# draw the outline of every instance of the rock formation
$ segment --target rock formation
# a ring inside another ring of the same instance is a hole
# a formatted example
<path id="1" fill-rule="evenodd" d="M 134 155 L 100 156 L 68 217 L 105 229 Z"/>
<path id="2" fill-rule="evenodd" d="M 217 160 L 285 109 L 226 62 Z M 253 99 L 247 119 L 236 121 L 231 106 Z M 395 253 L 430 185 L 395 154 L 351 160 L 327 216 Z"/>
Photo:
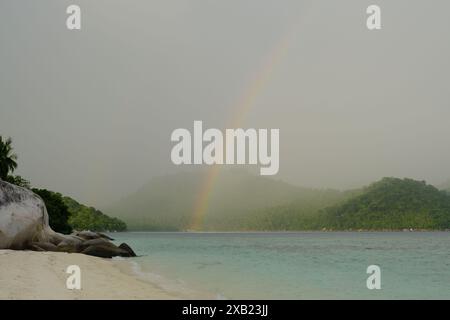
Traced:
<path id="1" fill-rule="evenodd" d="M 82 253 L 95 256 L 110 258 L 114 256 L 131 257 L 136 256 L 132 249 L 124 243 L 118 246 L 110 242 L 111 238 L 104 234 L 95 232 L 87 231 L 77 232 L 71 235 L 65 235 L 55 232 L 50 228 L 48 214 L 44 203 L 40 197 L 29 190 L 21 187 L 16 186 L 0 180 L 0 249 L 32 250 L 37 251 L 54 251 L 74 253 Z"/>

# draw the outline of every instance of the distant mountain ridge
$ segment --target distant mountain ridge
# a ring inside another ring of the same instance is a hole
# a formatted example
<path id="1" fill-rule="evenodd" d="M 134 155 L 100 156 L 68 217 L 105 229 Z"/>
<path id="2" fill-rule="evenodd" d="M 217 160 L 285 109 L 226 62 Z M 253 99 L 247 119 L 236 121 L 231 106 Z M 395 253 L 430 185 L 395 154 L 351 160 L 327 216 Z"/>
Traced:
<path id="1" fill-rule="evenodd" d="M 294 186 L 279 180 L 250 174 L 244 171 L 224 170 L 219 175 L 207 199 L 208 203 L 201 230 L 208 231 L 243 231 L 328 230 L 365 229 L 370 230 L 411 228 L 416 229 L 450 229 L 450 195 L 424 182 L 409 179 L 385 178 L 364 188 L 348 191 L 312 189 Z M 198 194 L 204 186 L 205 172 L 187 172 L 154 178 L 137 192 L 125 198 L 106 210 L 108 214 L 124 220 L 130 230 L 169 231 L 184 231 L 189 229 L 193 218 Z"/>
<path id="2" fill-rule="evenodd" d="M 219 175 L 207 199 L 208 203 L 204 217 L 203 230 L 240 230 L 245 229 L 244 224 L 248 225 L 247 218 L 266 208 L 292 203 L 299 201 L 306 204 L 305 213 L 314 213 L 318 207 L 322 208 L 323 204 L 334 204 L 343 197 L 341 191 L 329 190 L 315 190 L 293 186 L 285 182 L 251 174 L 240 170 L 223 170 Z M 134 230 L 188 230 L 193 217 L 198 194 L 202 190 L 206 173 L 202 171 L 197 172 L 186 172 L 154 178 L 138 191 L 123 199 L 111 207 L 104 210 L 110 215 L 118 217 L 126 222 L 129 229 Z"/>

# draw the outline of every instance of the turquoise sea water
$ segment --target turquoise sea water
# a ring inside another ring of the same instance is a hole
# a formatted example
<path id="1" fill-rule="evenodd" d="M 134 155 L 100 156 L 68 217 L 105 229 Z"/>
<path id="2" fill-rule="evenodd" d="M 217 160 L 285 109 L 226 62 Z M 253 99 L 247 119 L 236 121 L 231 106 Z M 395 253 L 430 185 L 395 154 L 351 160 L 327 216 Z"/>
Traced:
<path id="1" fill-rule="evenodd" d="M 134 233 L 116 233 L 111 235 L 119 242 L 127 242 L 140 257 L 131 259 L 137 271 L 172 291 L 195 290 L 211 293 L 215 298 L 222 299 L 401 299 L 450 299 L 450 232 L 378 232 L 368 233 L 346 232 L 252 233 L 160 233 L 138 232 Z M 381 269 L 381 290 L 369 290 L 365 284 L 368 276 L 366 272 L 368 265 L 378 265 Z"/>

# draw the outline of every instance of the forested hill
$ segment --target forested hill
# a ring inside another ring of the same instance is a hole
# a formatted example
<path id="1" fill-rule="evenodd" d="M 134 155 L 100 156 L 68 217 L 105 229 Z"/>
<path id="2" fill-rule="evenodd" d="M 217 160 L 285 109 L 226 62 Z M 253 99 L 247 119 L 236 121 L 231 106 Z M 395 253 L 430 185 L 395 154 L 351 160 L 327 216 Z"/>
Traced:
<path id="1" fill-rule="evenodd" d="M 67 234 L 72 232 L 73 230 L 110 231 L 125 231 L 127 227 L 125 223 L 117 218 L 109 217 L 93 207 L 88 207 L 79 203 L 70 197 L 64 196 L 59 193 L 43 189 L 32 188 L 32 191 L 41 197 L 45 204 L 49 217 L 49 223 L 53 230 Z"/>
<path id="2" fill-rule="evenodd" d="M 263 231 L 326 230 L 363 230 L 434 229 L 450 229 L 450 194 L 440 190 L 423 182 L 410 179 L 385 178 L 364 188 L 345 192 L 333 190 L 319 190 L 296 187 L 271 178 L 252 175 L 241 171 L 237 172 L 224 170 L 218 177 L 211 192 L 207 197 L 208 204 L 204 217 L 201 230 L 210 231 Z M 199 193 L 204 183 L 205 175 L 198 172 L 190 172 L 155 178 L 137 192 L 122 200 L 104 212 L 122 218 L 131 230 L 188 230 L 194 214 Z"/>
<path id="3" fill-rule="evenodd" d="M 70 215 L 68 221 L 72 228 L 76 230 L 106 231 L 125 231 L 127 228 L 126 224 L 118 218 L 110 217 L 104 214 L 100 211 L 92 207 L 89 207 L 79 203 L 70 197 L 65 196 L 61 199 L 67 207 Z"/>
<path id="4" fill-rule="evenodd" d="M 385 178 L 364 189 L 362 193 L 340 205 L 326 209 L 321 218 L 321 225 L 328 228 L 339 229 L 403 229 L 407 228 L 420 229 L 450 229 L 450 194 L 439 190 L 432 185 L 428 185 L 423 181 L 417 181 L 409 179 Z"/>

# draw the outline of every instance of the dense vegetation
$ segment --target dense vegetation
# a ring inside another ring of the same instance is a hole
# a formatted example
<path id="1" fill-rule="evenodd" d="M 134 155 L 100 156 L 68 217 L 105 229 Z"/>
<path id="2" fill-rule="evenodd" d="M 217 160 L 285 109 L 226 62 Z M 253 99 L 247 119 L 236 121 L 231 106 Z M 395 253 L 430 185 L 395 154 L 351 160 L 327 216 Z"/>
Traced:
<path id="1" fill-rule="evenodd" d="M 67 234 L 72 232 L 72 226 L 68 223 L 70 214 L 67 207 L 64 202 L 62 198 L 61 194 L 52 192 L 44 189 L 39 189 L 33 188 L 32 191 L 40 196 L 44 202 L 46 206 L 49 218 L 49 222 L 50 226 L 53 230 L 58 232 Z"/>
<path id="2" fill-rule="evenodd" d="M 385 178 L 364 189 L 362 194 L 349 200 L 341 205 L 326 209 L 321 222 L 326 227 L 337 229 L 402 229 L 406 228 L 421 229 L 445 229 L 450 228 L 450 195 L 422 181 L 417 181 L 410 179 Z"/>
<path id="3" fill-rule="evenodd" d="M 62 196 L 60 193 L 57 193 L 43 189 L 34 189 L 31 190 L 40 196 L 43 200 L 46 206 L 49 217 L 49 223 L 53 230 L 63 233 L 69 233 L 73 230 L 109 231 L 126 231 L 126 224 L 117 218 L 112 218 L 104 214 L 100 211 L 92 207 L 88 207 L 77 202 L 71 198 Z"/>
<path id="4" fill-rule="evenodd" d="M 127 227 L 125 223 L 119 219 L 110 217 L 104 214 L 100 211 L 92 207 L 88 207 L 79 203 L 73 199 L 69 197 L 63 197 L 62 199 L 64 203 L 68 208 L 70 215 L 68 222 L 73 229 L 80 230 L 103 231 L 125 231 Z"/>

